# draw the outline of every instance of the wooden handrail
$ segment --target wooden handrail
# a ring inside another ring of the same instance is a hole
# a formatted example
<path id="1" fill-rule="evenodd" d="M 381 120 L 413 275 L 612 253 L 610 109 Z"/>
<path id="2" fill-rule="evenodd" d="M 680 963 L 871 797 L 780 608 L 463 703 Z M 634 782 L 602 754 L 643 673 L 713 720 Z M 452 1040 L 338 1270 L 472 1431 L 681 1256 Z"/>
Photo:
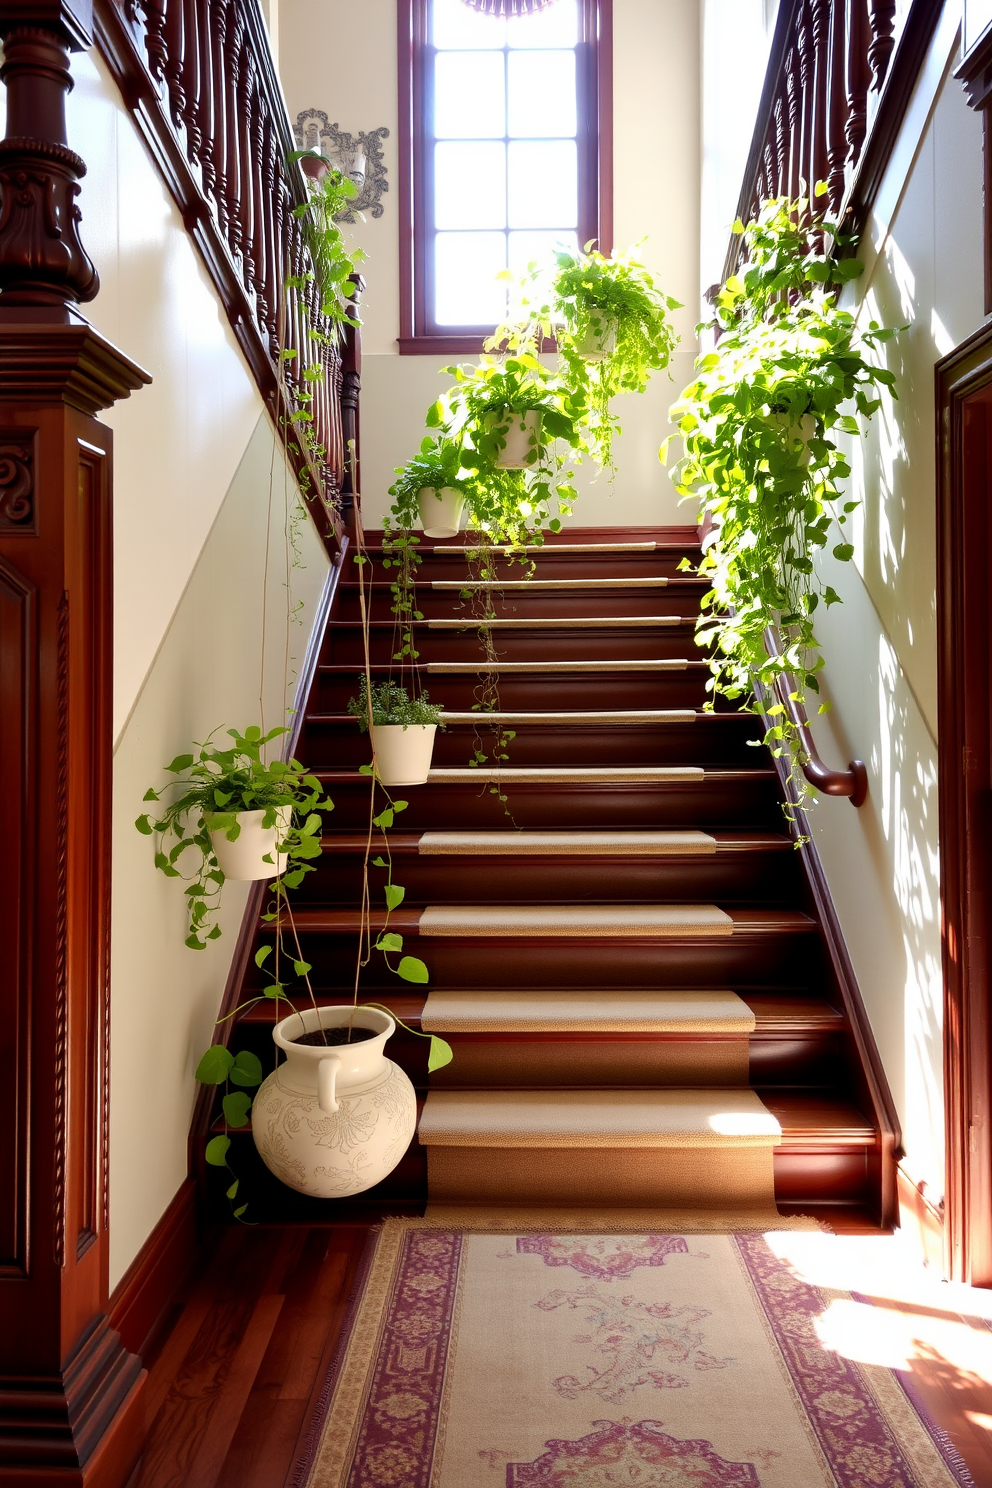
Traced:
<path id="1" fill-rule="evenodd" d="M 817 751 L 805 707 L 794 695 L 797 691 L 795 680 L 787 671 L 781 670 L 777 675 L 773 684 L 776 697 L 799 734 L 806 757 L 800 765 L 807 782 L 826 795 L 848 797 L 854 807 L 860 807 L 865 803 L 868 793 L 868 775 L 865 763 L 859 759 L 850 760 L 847 770 L 834 770 L 825 765 Z M 770 625 L 764 631 L 765 646 L 770 658 L 781 659 L 783 654 L 776 628 Z"/>
<path id="2" fill-rule="evenodd" d="M 288 161 L 297 146 L 257 0 L 94 0 L 95 41 L 210 274 L 244 354 L 298 472 L 309 511 L 330 555 L 341 550 L 346 463 L 343 418 L 343 360 L 352 371 L 346 387 L 350 438 L 357 440 L 359 333 L 351 330 L 340 341 L 322 310 L 302 223 L 292 214 L 308 197 L 301 167 Z M 316 450 L 308 452 L 294 434 L 301 406 L 309 409 Z M 303 369 L 320 364 L 322 379 L 304 379 Z M 283 359 L 283 350 L 296 350 L 296 359 Z"/>
<path id="3" fill-rule="evenodd" d="M 767 70 L 738 203 L 738 216 L 747 223 L 765 198 L 785 196 L 793 199 L 809 193 L 819 180 L 828 184 L 823 204 L 853 238 L 861 232 L 876 197 L 943 7 L 934 0 L 914 0 L 900 19 L 894 0 L 781 0 L 771 45 Z M 724 271 L 725 280 L 738 269 L 743 245 L 740 235 L 730 240 Z"/>

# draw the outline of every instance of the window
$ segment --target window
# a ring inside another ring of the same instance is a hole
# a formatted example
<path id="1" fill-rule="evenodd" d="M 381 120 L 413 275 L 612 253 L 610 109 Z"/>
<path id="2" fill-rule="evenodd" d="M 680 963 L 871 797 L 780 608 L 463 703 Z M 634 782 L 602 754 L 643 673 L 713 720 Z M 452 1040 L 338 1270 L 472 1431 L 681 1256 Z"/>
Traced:
<path id="1" fill-rule="evenodd" d="M 534 15 L 505 19 L 477 12 L 460 0 L 400 0 L 401 56 L 401 352 L 475 353 L 506 312 L 506 283 L 496 277 L 503 269 L 520 276 L 531 260 L 546 258 L 556 245 L 576 247 L 591 239 L 609 252 L 611 185 L 609 0 L 556 0 Z"/>

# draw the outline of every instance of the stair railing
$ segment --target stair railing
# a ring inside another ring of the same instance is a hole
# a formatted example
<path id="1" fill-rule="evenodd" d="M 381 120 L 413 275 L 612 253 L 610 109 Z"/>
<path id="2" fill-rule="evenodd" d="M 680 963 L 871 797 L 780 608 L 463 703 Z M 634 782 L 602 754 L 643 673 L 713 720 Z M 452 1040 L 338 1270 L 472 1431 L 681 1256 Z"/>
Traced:
<path id="1" fill-rule="evenodd" d="M 738 214 L 746 223 L 766 197 L 806 195 L 819 180 L 828 185 L 824 204 L 852 235 L 864 228 L 943 7 L 934 0 L 913 0 L 905 9 L 892 0 L 780 0 L 764 84 L 738 205 Z M 723 274 L 725 280 L 737 270 L 743 240 L 732 237 Z"/>
<path id="2" fill-rule="evenodd" d="M 868 775 L 865 763 L 859 759 L 850 760 L 847 770 L 833 770 L 824 764 L 816 748 L 805 707 L 798 699 L 796 681 L 788 671 L 781 670 L 776 676 L 773 686 L 774 693 L 799 735 L 804 756 L 800 766 L 807 782 L 826 795 L 847 797 L 855 808 L 865 804 L 868 793 Z M 765 647 L 771 659 L 782 659 L 783 653 L 780 638 L 776 627 L 769 625 L 764 632 Z"/>
<path id="3" fill-rule="evenodd" d="M 307 505 L 328 551 L 336 557 L 356 493 L 346 478 L 346 446 L 342 407 L 342 377 L 347 367 L 349 438 L 357 444 L 359 332 L 348 328 L 340 340 L 322 310 L 302 223 L 293 212 L 308 199 L 301 165 L 288 160 L 297 147 L 258 0 L 95 0 L 95 39 L 135 123 L 178 207 L 216 288 L 244 354 L 301 478 Z M 309 441 L 297 437 L 300 408 L 310 412 Z M 303 369 L 318 365 L 323 377 L 303 379 Z"/>

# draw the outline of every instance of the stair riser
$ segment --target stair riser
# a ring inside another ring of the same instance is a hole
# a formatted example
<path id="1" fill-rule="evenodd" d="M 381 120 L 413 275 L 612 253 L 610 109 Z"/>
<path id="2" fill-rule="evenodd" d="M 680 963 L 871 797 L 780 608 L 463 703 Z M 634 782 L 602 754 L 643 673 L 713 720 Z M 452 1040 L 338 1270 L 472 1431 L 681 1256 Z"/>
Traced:
<path id="1" fill-rule="evenodd" d="M 701 584 L 677 584 L 628 589 L 504 591 L 502 599 L 498 591 L 493 591 L 492 612 L 498 616 L 530 619 L 561 616 L 652 616 L 661 613 L 693 617 L 698 613 L 700 598 L 705 589 Z M 478 619 L 469 602 L 461 600 L 459 590 L 436 590 L 426 583 L 416 587 L 416 607 L 425 618 L 467 618 L 470 623 Z M 392 618 L 392 598 L 388 590 L 378 589 L 366 597 L 370 620 L 388 620 Z M 338 619 L 353 622 L 361 620 L 358 596 L 353 588 L 342 588 Z"/>
<path id="2" fill-rule="evenodd" d="M 703 781 L 668 785 L 626 784 L 622 786 L 511 784 L 505 786 L 506 808 L 484 783 L 434 784 L 396 789 L 393 794 L 409 801 L 403 816 L 403 830 L 504 830 L 514 826 L 525 829 L 688 828 L 742 828 L 781 831 L 783 818 L 772 778 L 723 781 L 704 777 Z M 325 782 L 335 804 L 334 825 L 337 830 L 358 829 L 368 824 L 368 786 L 337 782 Z"/>
<path id="3" fill-rule="evenodd" d="M 534 578 L 593 578 L 680 577 L 678 566 L 683 556 L 693 561 L 691 551 L 670 551 L 666 552 L 614 553 L 589 554 L 529 555 L 534 561 Z M 418 552 L 420 562 L 416 569 L 416 584 L 439 580 L 467 580 L 481 575 L 477 564 L 470 570 L 467 560 L 458 555 L 439 556 L 431 552 L 429 538 Z M 518 580 L 529 570 L 504 559 L 494 559 L 495 577 L 513 581 Z M 395 568 L 384 569 L 379 555 L 369 555 L 370 562 L 366 570 L 374 580 L 390 582 L 396 574 Z M 350 567 L 345 577 L 355 579 L 355 570 Z"/>
<path id="4" fill-rule="evenodd" d="M 801 889 L 790 853 L 757 851 L 664 858 L 612 857 L 464 856 L 404 855 L 394 857 L 393 879 L 406 888 L 406 904 L 511 902 L 524 903 L 625 901 L 648 903 L 676 899 L 704 902 L 763 903 L 799 909 Z M 357 855 L 336 854 L 332 847 L 326 850 L 316 872 L 307 876 L 296 895 L 298 904 L 344 905 L 358 903 L 361 887 L 361 865 Z M 382 903 L 383 870 L 370 869 L 372 903 Z"/>
<path id="5" fill-rule="evenodd" d="M 778 1150 L 775 1155 L 775 1192 L 778 1203 L 865 1203 L 870 1201 L 872 1190 L 870 1169 L 874 1149 L 861 1147 L 850 1149 L 824 1150 L 812 1144 L 807 1148 Z"/>
<path id="6" fill-rule="evenodd" d="M 589 709 L 634 710 L 656 708 L 681 708 L 702 709 L 707 699 L 705 688 L 708 672 L 698 667 L 679 671 L 646 673 L 601 671 L 587 674 L 544 672 L 525 675 L 503 673 L 497 678 L 498 703 L 503 711 L 563 711 Z M 421 680 L 432 701 L 451 711 L 470 711 L 481 698 L 481 685 L 477 673 L 431 673 L 424 669 Z M 357 694 L 357 675 L 320 673 L 318 695 L 311 705 L 313 712 L 345 713 L 350 698 Z"/>
<path id="7" fill-rule="evenodd" d="M 673 626 L 650 628 L 560 628 L 492 631 L 496 653 L 502 661 L 609 660 L 648 660 L 674 658 L 702 659 L 704 653 L 695 645 L 692 621 Z M 417 630 L 414 643 L 422 658 L 437 661 L 481 662 L 484 652 L 477 628 L 462 630 Z M 357 673 L 364 664 L 364 648 L 360 630 L 343 627 L 333 632 L 321 656 L 322 663 L 354 667 Z M 390 663 L 397 647 L 392 633 L 370 632 L 370 658 L 373 666 Z"/>
<path id="8" fill-rule="evenodd" d="M 428 967 L 431 987 L 459 990 L 466 986 L 499 989 L 546 987 L 665 987 L 681 989 L 787 985 L 795 985 L 796 965 L 803 965 L 814 989 L 820 959 L 816 936 L 780 933 L 765 935 L 743 934 L 726 937 L 657 940 L 544 938 L 536 939 L 405 937 L 404 953 L 420 957 Z M 305 959 L 314 964 L 313 983 L 326 996 L 334 986 L 350 993 L 357 949 L 353 937 L 301 932 Z M 376 955 L 362 975 L 363 996 L 373 998 L 384 977 Z M 256 989 L 265 984 L 253 971 L 250 982 Z"/>
<path id="9" fill-rule="evenodd" d="M 758 731 L 751 722 L 726 725 L 705 720 L 684 724 L 631 725 L 619 723 L 594 727 L 575 725 L 543 726 L 509 724 L 516 737 L 507 744 L 508 764 L 520 766 L 629 766 L 680 765 L 689 760 L 698 765 L 733 765 L 748 769 L 764 767 L 769 755 L 747 743 Z M 302 759 L 332 761 L 338 768 L 355 767 L 371 761 L 371 744 L 354 723 L 326 723 L 309 719 L 298 754 Z M 476 731 L 470 724 L 449 724 L 435 736 L 433 760 L 434 766 L 466 767 L 474 757 Z M 480 717 L 478 735 L 482 747 L 492 759 L 496 731 Z"/>

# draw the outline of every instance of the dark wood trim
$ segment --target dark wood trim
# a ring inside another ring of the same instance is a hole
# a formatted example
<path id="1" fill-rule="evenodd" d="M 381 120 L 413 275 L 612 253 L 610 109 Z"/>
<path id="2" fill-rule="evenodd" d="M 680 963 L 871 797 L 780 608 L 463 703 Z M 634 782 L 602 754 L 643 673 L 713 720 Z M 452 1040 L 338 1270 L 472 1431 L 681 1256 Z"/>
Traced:
<path id="1" fill-rule="evenodd" d="M 110 1297 L 108 1307 L 110 1326 L 118 1332 L 126 1348 L 144 1358 L 150 1352 L 183 1285 L 202 1262 L 204 1254 L 197 1214 L 197 1188 L 193 1179 L 186 1178 Z"/>
<path id="2" fill-rule="evenodd" d="M 876 1130 L 876 1146 L 869 1158 L 871 1197 L 877 1221 L 884 1229 L 898 1223 L 896 1164 L 903 1154 L 901 1125 L 843 933 L 820 857 L 812 840 L 807 840 L 800 850 L 809 895 L 810 913 L 818 920 L 832 975 L 833 987 L 841 1003 L 847 1025 L 845 1039 L 849 1046 L 849 1067 L 858 1079 L 854 1094 L 865 1114 L 871 1117 Z M 810 839 L 806 814 L 795 808 L 796 794 L 784 759 L 773 760 L 785 798 L 794 803 L 790 831 L 794 841 L 800 836 Z"/>
<path id="3" fill-rule="evenodd" d="M 429 102 L 425 95 L 430 83 L 422 64 L 426 38 L 427 0 L 398 0 L 399 166 L 400 334 L 397 339 L 400 355 L 479 355 L 492 327 L 439 328 L 432 323 L 432 297 L 429 285 L 428 221 L 432 176 L 426 157 L 422 121 Z M 579 245 L 592 238 L 607 255 L 613 250 L 613 83 L 612 0 L 581 0 L 582 40 L 577 50 L 580 117 Z"/>
<path id="4" fill-rule="evenodd" d="M 977 1285 L 992 1286 L 992 1071 L 989 1046 L 990 1018 L 989 918 L 992 896 L 988 849 L 990 826 L 990 665 L 992 661 L 992 615 L 989 608 L 988 557 L 990 540 L 988 458 L 992 443 L 992 325 L 983 327 L 935 367 L 938 447 L 937 512 L 938 758 L 944 989 L 944 1068 L 947 1159 L 945 1206 L 948 1261 L 950 1277 Z"/>
<path id="5" fill-rule="evenodd" d="M 970 49 L 955 72 L 955 77 L 964 84 L 968 101 L 972 108 L 981 111 L 983 124 L 983 211 L 984 243 L 983 248 L 984 268 L 985 314 L 992 314 L 992 24 L 990 24 Z"/>

